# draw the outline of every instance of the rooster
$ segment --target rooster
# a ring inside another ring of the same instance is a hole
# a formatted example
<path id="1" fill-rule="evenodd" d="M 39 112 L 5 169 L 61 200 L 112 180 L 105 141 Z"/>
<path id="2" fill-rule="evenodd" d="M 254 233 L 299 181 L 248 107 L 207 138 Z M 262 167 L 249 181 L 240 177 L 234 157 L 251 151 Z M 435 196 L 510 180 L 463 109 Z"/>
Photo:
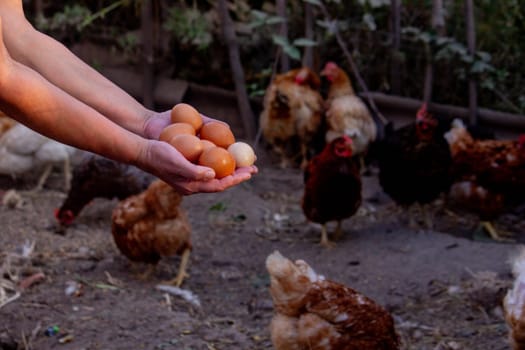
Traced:
<path id="1" fill-rule="evenodd" d="M 521 248 L 520 252 L 514 260 L 512 268 L 514 277 L 514 283 L 512 289 L 509 290 L 503 300 L 503 306 L 505 319 L 509 329 L 509 339 L 513 350 L 525 350 L 525 248 Z"/>
<path id="2" fill-rule="evenodd" d="M 270 327 L 272 342 L 276 350 L 395 350 L 400 348 L 400 342 L 394 326 L 393 318 L 385 309 L 367 297 L 356 291 L 339 283 L 327 280 L 323 276 L 319 275 L 303 260 L 291 261 L 276 251 L 268 256 L 266 260 L 266 267 L 270 276 L 270 293 L 272 297 L 274 306 L 274 314 Z"/>
<path id="3" fill-rule="evenodd" d="M 360 164 L 359 159 L 353 156 L 353 142 L 348 136 L 344 135 L 333 140 L 327 144 L 322 152 L 311 159 L 304 172 L 304 191 L 302 199 L 302 208 L 305 215 L 310 221 L 321 224 L 321 245 L 329 247 L 334 244 L 328 240 L 326 223 L 330 221 L 337 221 L 337 227 L 335 233 L 335 239 L 340 238 L 342 234 L 341 221 L 355 214 L 361 203 L 361 192 L 362 186 L 360 172 Z"/>
<path id="4" fill-rule="evenodd" d="M 132 261 L 148 263 L 154 266 L 159 262 L 161 257 L 168 257 L 178 254 L 182 255 L 178 273 L 175 279 L 166 282 L 180 287 L 186 275 L 186 269 L 192 247 L 190 235 L 191 229 L 186 213 L 180 206 L 183 197 L 173 188 L 161 180 L 155 180 L 144 192 L 127 198 L 120 202 L 112 212 L 112 234 L 116 245 L 121 252 Z"/>
<path id="5" fill-rule="evenodd" d="M 62 164 L 64 173 L 64 190 L 66 193 L 69 189 L 71 178 L 71 169 L 70 160 L 77 149 L 68 145 L 63 144 L 48 138 L 17 122 L 7 130 L 0 138 L 0 174 L 15 176 L 19 176 L 43 167 L 44 169 L 39 179 L 37 184 L 30 193 L 36 192 L 42 189 L 54 166 L 58 164 Z"/>
<path id="6" fill-rule="evenodd" d="M 65 199 L 60 207 L 55 210 L 55 217 L 60 226 L 58 231 L 63 233 L 64 229 L 72 224 L 83 208 L 95 198 L 105 198 L 110 199 L 117 198 L 121 200 L 144 191 L 155 178 L 154 176 L 142 171 L 136 167 L 111 160 L 107 158 L 93 154 L 87 154 L 80 163 L 74 167 L 71 183 L 71 187 Z"/>
<path id="7" fill-rule="evenodd" d="M 320 79 L 313 71 L 306 67 L 291 70 L 285 73 L 276 75 L 266 90 L 263 105 L 263 110 L 260 115 L 260 127 L 265 140 L 270 144 L 274 151 L 280 158 L 282 167 L 290 166 L 293 162 L 297 155 L 297 148 L 299 148 L 300 163 L 301 167 L 305 167 L 311 151 L 315 146 L 322 125 L 323 113 L 323 100 L 318 90 L 320 85 Z"/>
<path id="8" fill-rule="evenodd" d="M 379 181 L 382 188 L 398 205 L 412 210 L 414 204 L 418 206 L 423 205 L 422 209 L 425 223 L 428 229 L 433 226 L 433 221 L 426 205 L 448 191 L 452 183 L 452 176 L 450 170 L 452 159 L 449 146 L 443 135 L 449 125 L 429 114 L 426 103 L 421 106 L 417 113 L 415 122 L 395 130 L 386 128 L 384 138 L 377 143 L 375 152 L 379 169 Z M 410 226 L 416 226 L 412 211 L 409 209 L 409 216 Z"/>
<path id="9" fill-rule="evenodd" d="M 373 118 L 366 104 L 356 95 L 349 78 L 345 71 L 338 66 L 333 62 L 327 62 L 321 73 L 329 82 L 330 84 L 326 100 L 326 118 L 327 130 L 325 136 L 325 140 L 327 143 L 344 134 L 352 138 L 354 145 L 353 150 L 355 155 L 359 155 L 361 157 L 365 155 L 371 143 L 375 142 L 377 135 L 377 127 Z"/>
<path id="10" fill-rule="evenodd" d="M 452 156 L 452 170 L 454 178 L 457 182 L 468 183 L 471 188 L 476 188 L 478 191 L 471 191 L 463 195 L 463 200 L 473 202 L 478 209 L 482 225 L 493 239 L 499 240 L 504 239 L 491 222 L 503 210 L 504 206 L 511 204 L 516 200 L 521 200 L 525 192 L 525 135 L 521 135 L 517 140 L 478 140 L 473 137 L 460 119 L 455 119 L 452 124 L 452 128 L 444 135 L 449 144 Z M 490 206 L 480 206 L 480 203 L 490 203 Z"/>

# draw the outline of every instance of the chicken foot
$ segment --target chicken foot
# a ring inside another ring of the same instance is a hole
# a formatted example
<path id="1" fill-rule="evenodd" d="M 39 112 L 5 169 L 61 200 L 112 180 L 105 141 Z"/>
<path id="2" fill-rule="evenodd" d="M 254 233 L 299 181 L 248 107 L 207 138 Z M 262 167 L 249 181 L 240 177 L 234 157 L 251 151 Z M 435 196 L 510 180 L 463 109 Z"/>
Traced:
<path id="1" fill-rule="evenodd" d="M 322 224 L 321 227 L 321 238 L 320 245 L 326 248 L 333 248 L 335 245 L 335 243 L 330 241 L 328 238 L 327 227 L 326 229 L 326 224 Z"/>
<path id="2" fill-rule="evenodd" d="M 175 286 L 179 288 L 182 284 L 185 278 L 189 277 L 189 276 L 186 271 L 189 260 L 191 249 L 187 248 L 186 248 L 182 254 L 180 263 L 177 275 L 174 279 L 164 282 L 162 284 Z"/>
<path id="3" fill-rule="evenodd" d="M 39 192 L 43 189 L 44 185 L 50 176 L 53 169 L 53 164 L 49 163 L 46 164 L 42 173 L 40 176 L 36 186 L 32 189 L 25 193 L 29 195 L 35 194 Z M 65 158 L 63 167 L 64 175 L 64 191 L 65 193 L 69 192 L 72 175 L 71 169 L 71 165 L 69 157 Z"/>
<path id="4" fill-rule="evenodd" d="M 489 221 L 481 221 L 480 224 L 483 228 L 490 236 L 493 240 L 501 242 L 512 242 L 513 240 L 509 238 L 512 237 L 512 234 L 500 230 L 496 230 L 496 229 L 493 224 Z"/>
<path id="5" fill-rule="evenodd" d="M 145 281 L 149 279 L 156 269 L 156 265 L 150 265 L 148 264 L 144 272 L 138 274 L 138 279 Z"/>

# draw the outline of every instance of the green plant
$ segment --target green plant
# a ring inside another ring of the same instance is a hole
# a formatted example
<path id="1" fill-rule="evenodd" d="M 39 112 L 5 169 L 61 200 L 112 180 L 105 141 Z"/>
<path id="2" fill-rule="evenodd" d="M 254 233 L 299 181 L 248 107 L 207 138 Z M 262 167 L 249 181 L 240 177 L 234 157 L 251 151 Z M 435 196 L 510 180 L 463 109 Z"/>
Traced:
<path id="1" fill-rule="evenodd" d="M 286 55 L 295 60 L 300 61 L 301 59 L 300 47 L 312 47 L 317 45 L 317 42 L 306 38 L 298 38 L 291 41 L 286 37 L 280 35 L 272 34 L 272 43 L 281 48 Z M 254 29 L 265 26 L 273 26 L 282 23 L 286 20 L 279 16 L 269 14 L 263 11 L 253 10 L 252 13 L 252 20 L 249 24 L 250 29 Z"/>
<path id="2" fill-rule="evenodd" d="M 164 28 L 174 36 L 181 44 L 194 46 L 200 50 L 207 49 L 214 39 L 211 33 L 211 27 L 207 19 L 196 7 L 192 8 L 182 8 L 179 6 L 174 6 L 169 9 L 167 18 L 164 23 Z"/>
<path id="3" fill-rule="evenodd" d="M 37 19 L 36 27 L 40 30 L 58 35 L 63 35 L 72 30 L 76 32 L 81 32 L 83 28 L 82 23 L 91 15 L 91 11 L 86 6 L 76 5 L 66 5 L 63 10 L 63 11 L 55 13 L 51 18 L 41 17 Z"/>

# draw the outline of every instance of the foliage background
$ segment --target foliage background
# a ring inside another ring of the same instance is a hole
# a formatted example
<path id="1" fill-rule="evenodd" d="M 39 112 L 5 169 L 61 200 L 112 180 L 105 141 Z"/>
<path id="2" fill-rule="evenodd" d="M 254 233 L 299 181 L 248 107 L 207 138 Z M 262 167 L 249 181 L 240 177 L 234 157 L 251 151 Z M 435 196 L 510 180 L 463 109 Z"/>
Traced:
<path id="1" fill-rule="evenodd" d="M 401 49 L 397 52 L 392 51 L 391 16 L 390 0 L 325 0 L 330 16 L 336 21 L 329 23 L 317 10 L 315 32 L 315 69 L 330 59 L 350 69 L 330 29 L 336 26 L 343 36 L 370 90 L 391 93 L 390 71 L 393 57 L 398 57 L 401 63 L 401 96 L 422 98 L 425 68 L 429 59 L 433 61 L 435 68 L 432 101 L 462 106 L 468 106 L 467 78 L 475 74 L 479 83 L 479 105 L 487 108 L 523 114 L 525 110 L 524 70 L 521 64 L 525 50 L 524 27 L 525 1 L 511 0 L 499 2 L 488 0 L 475 1 L 477 53 L 469 56 L 466 47 L 464 0 L 444 0 L 446 28 L 444 36 L 440 36 L 431 29 L 432 0 L 402 0 L 402 26 Z M 223 41 L 215 1 L 194 0 L 178 1 L 154 0 L 156 67 L 159 74 L 232 89 L 227 50 Z M 103 45 L 116 54 L 127 58 L 128 64 L 141 65 L 140 7 L 143 0 L 78 0 L 50 1 L 24 1 L 29 19 L 40 29 L 68 45 L 88 41 Z M 276 39 L 279 23 L 284 19 L 276 16 L 275 1 L 230 0 L 230 13 L 235 22 L 248 88 L 253 95 L 262 93 L 271 76 L 280 47 L 293 56 L 293 51 L 301 52 L 303 47 L 292 43 L 304 36 L 304 0 L 287 0 L 288 39 L 284 41 Z M 300 60 L 292 59 L 292 66 L 300 65 Z M 35 9 L 38 2 L 42 10 L 40 15 Z"/>

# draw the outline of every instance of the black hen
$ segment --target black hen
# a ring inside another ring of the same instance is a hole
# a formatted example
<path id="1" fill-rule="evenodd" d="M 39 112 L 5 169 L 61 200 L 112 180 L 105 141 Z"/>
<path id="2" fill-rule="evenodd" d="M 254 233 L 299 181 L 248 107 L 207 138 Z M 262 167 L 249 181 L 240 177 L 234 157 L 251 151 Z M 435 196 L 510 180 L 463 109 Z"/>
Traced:
<path id="1" fill-rule="evenodd" d="M 110 199 L 117 198 L 121 200 L 133 195 L 143 192 L 156 177 L 132 166 L 114 161 L 94 154 L 89 154 L 74 168 L 71 186 L 66 198 L 60 208 L 55 210 L 55 218 L 61 226 L 62 230 L 71 224 L 87 204 L 96 198 L 105 198 Z"/>
<path id="2" fill-rule="evenodd" d="M 427 113 L 426 103 L 419 109 L 415 122 L 396 130 L 390 128 L 385 130 L 385 136 L 377 145 L 376 154 L 379 171 L 379 181 L 384 191 L 399 205 L 406 207 L 416 203 L 424 205 L 433 201 L 441 194 L 448 191 L 452 183 L 451 166 L 452 159 L 449 146 L 443 135 L 448 130 L 449 124 L 439 120 Z M 427 226 L 432 226 L 431 217 L 425 216 Z"/>

